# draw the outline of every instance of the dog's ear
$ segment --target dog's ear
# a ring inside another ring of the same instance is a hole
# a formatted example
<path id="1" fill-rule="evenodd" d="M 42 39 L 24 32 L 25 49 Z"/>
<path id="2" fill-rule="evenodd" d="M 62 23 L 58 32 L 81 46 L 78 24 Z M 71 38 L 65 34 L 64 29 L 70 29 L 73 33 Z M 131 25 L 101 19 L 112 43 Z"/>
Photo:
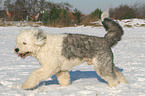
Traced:
<path id="1" fill-rule="evenodd" d="M 43 33 L 43 31 L 39 29 L 39 30 L 34 33 L 34 40 L 33 40 L 35 44 L 41 46 L 45 44 L 46 42 L 46 35 L 47 34 Z"/>

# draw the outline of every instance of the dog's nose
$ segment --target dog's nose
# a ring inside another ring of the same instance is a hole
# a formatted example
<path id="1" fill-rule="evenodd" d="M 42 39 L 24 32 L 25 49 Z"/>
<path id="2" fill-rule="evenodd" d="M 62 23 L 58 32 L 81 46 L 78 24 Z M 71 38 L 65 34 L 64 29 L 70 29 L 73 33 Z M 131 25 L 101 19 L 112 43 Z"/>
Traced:
<path id="1" fill-rule="evenodd" d="M 19 49 L 17 48 L 16 47 L 15 52 L 19 52 Z"/>

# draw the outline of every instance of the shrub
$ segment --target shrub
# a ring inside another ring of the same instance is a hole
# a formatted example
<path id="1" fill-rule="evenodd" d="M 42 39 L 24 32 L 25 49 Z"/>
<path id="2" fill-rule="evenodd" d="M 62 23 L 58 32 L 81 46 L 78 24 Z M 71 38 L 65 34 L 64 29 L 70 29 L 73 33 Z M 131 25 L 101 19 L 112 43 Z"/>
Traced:
<path id="1" fill-rule="evenodd" d="M 90 14 L 91 19 L 92 18 L 101 19 L 101 15 L 102 13 L 101 9 L 98 9 L 98 7 L 95 11 Z"/>
<path id="2" fill-rule="evenodd" d="M 48 12 L 45 12 L 42 18 L 42 21 L 44 25 L 47 25 L 48 23 L 49 16 Z"/>
<path id="3" fill-rule="evenodd" d="M 95 10 L 84 18 L 83 19 L 81 23 L 81 24 L 88 25 L 92 25 L 91 21 L 92 22 L 97 21 L 100 19 L 101 19 L 101 15 L 102 13 L 101 9 L 96 8 L 98 9 Z M 101 26 L 97 24 L 97 25 L 94 26 Z"/>
<path id="4" fill-rule="evenodd" d="M 136 10 L 130 6 L 126 5 L 120 5 L 119 7 L 112 9 L 110 9 L 110 16 L 115 19 L 126 19 L 135 18 L 136 16 Z"/>

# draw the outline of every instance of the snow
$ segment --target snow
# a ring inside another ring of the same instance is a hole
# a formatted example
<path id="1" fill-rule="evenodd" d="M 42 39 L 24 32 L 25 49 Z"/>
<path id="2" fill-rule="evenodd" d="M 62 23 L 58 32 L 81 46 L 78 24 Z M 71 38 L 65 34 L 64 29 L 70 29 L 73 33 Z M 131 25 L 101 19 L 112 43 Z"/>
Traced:
<path id="1" fill-rule="evenodd" d="M 145 40 L 145 27 L 143 27 L 139 26 L 144 23 L 144 20 L 138 19 L 133 19 L 135 20 L 118 21 L 123 27 L 125 24 L 129 24 L 134 27 L 128 28 L 129 27 L 124 27 L 124 34 L 122 40 L 112 49 L 114 53 L 114 60 L 115 64 L 117 67 L 124 75 L 127 78 L 128 82 L 127 84 L 120 84 L 115 88 L 109 88 L 104 80 L 103 80 L 96 74 L 92 65 L 88 65 L 87 63 L 84 63 L 80 65 L 75 67 L 70 71 L 71 79 L 71 85 L 69 86 L 60 86 L 55 76 L 53 76 L 44 81 L 40 83 L 38 88 L 34 90 L 25 90 L 21 89 L 21 84 L 25 81 L 32 70 L 33 70 L 41 66 L 37 63 L 39 62 L 34 59 L 36 58 L 28 57 L 24 59 L 20 59 L 15 53 L 14 55 L 15 40 L 17 35 L 22 29 L 31 28 L 33 28 L 28 26 L 24 27 L 9 26 L 5 27 L 0 26 L 0 83 L 0 96 L 97 96 L 95 95 L 102 96 L 145 96 Z M 57 28 L 40 26 L 39 28 L 43 30 L 47 33 L 55 34 L 68 33 L 74 33 L 91 35 L 98 36 L 104 36 L 106 30 L 102 27 L 93 27 L 89 26 L 83 27 L 84 26 Z M 137 24 L 138 22 L 138 26 L 133 26 Z"/>

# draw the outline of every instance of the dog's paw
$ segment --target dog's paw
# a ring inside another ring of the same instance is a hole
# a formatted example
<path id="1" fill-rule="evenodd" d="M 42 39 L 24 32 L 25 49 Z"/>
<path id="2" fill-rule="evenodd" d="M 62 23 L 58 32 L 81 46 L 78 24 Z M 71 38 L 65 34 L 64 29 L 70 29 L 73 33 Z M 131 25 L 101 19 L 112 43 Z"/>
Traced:
<path id="1" fill-rule="evenodd" d="M 117 86 L 119 82 L 116 80 L 113 81 L 115 82 L 109 82 L 108 85 L 110 88 L 114 87 L 118 87 Z"/>
<path id="2" fill-rule="evenodd" d="M 24 83 L 25 84 L 22 84 L 21 88 L 24 89 L 29 89 L 33 88 L 28 85 Z"/>
<path id="3" fill-rule="evenodd" d="M 124 84 L 128 83 L 127 79 L 123 76 L 119 81 L 120 81 L 120 83 Z"/>
<path id="4" fill-rule="evenodd" d="M 22 84 L 21 88 L 24 89 L 28 90 L 31 89 L 35 88 L 38 84 L 38 83 L 31 82 L 31 83 L 26 82 Z"/>
<path id="5" fill-rule="evenodd" d="M 108 85 L 110 88 L 115 87 L 117 87 L 118 84 L 114 83 L 112 84 L 108 84 Z"/>

